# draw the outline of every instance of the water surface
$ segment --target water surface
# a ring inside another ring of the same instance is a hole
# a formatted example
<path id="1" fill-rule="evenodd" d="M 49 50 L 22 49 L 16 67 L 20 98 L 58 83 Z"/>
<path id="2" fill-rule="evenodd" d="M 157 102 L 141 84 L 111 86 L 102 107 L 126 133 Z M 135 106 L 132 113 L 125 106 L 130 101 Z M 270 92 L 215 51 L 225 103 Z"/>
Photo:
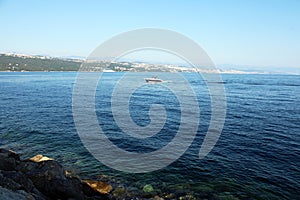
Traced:
<path id="1" fill-rule="evenodd" d="M 72 90 L 77 73 L 48 72 L 20 73 L 0 72 L 0 147 L 10 148 L 21 153 L 24 159 L 39 154 L 44 154 L 61 162 L 69 169 L 74 171 L 84 177 L 95 177 L 100 174 L 104 174 L 116 180 L 121 182 L 133 191 L 141 192 L 144 185 L 151 184 L 159 195 L 167 193 L 190 194 L 199 199 L 232 196 L 242 199 L 297 199 L 300 195 L 300 101 L 300 77 L 292 75 L 222 75 L 226 91 L 227 103 L 227 115 L 225 125 L 221 136 L 215 147 L 206 158 L 202 160 L 198 159 L 199 149 L 208 128 L 210 117 L 210 103 L 209 94 L 203 80 L 194 74 L 183 74 L 194 88 L 198 98 L 201 112 L 199 128 L 195 140 L 183 156 L 166 168 L 154 172 L 143 174 L 129 174 L 108 168 L 95 159 L 83 146 L 76 131 L 72 113 Z M 164 128 L 158 136 L 145 140 L 138 140 L 123 134 L 114 122 L 110 107 L 110 96 L 116 80 L 121 77 L 123 73 L 105 73 L 102 85 L 98 87 L 96 98 L 96 112 L 101 126 L 114 143 L 125 150 L 139 152 L 150 152 L 160 148 L 167 144 L 175 135 L 179 125 L 180 115 L 179 103 L 175 96 L 163 85 L 146 85 L 135 92 L 131 99 L 130 109 L 132 118 L 139 126 L 145 126 L 151 122 L 147 114 L 150 104 L 159 102 L 166 107 L 168 119 Z M 136 76 L 148 76 L 140 73 Z M 168 76 L 161 73 L 160 77 Z"/>

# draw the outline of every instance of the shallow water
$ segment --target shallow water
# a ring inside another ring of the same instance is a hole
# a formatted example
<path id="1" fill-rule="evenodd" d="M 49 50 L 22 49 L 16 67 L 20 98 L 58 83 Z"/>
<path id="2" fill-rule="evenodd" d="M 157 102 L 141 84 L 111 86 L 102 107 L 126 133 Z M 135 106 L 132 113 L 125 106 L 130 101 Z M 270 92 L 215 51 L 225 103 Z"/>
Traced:
<path id="1" fill-rule="evenodd" d="M 234 196 L 243 199 L 297 199 L 300 195 L 300 101 L 300 76 L 286 75 L 222 75 L 226 91 L 227 105 L 227 113 L 225 125 L 219 140 L 213 150 L 202 161 L 198 157 L 199 150 L 208 128 L 210 117 L 210 99 L 204 80 L 194 74 L 183 74 L 193 87 L 198 98 L 201 112 L 199 128 L 195 139 L 183 156 L 167 167 L 150 173 L 138 174 L 131 174 L 117 171 L 102 164 L 94 158 L 84 147 L 76 131 L 72 113 L 72 90 L 77 73 L 48 72 L 20 73 L 0 72 L 0 143 L 1 147 L 9 148 L 22 153 L 24 159 L 39 153 L 52 157 L 61 162 L 69 169 L 83 177 L 95 177 L 101 174 L 107 174 L 110 178 L 122 183 L 135 192 L 141 192 L 144 185 L 151 184 L 157 194 L 169 193 L 190 194 L 197 198 Z M 142 140 L 134 138 L 122 133 L 114 121 L 110 108 L 110 97 L 116 81 L 124 74 L 120 73 L 106 73 L 96 92 L 96 113 L 101 126 L 112 142 L 127 151 L 147 153 L 162 148 L 176 135 L 180 120 L 180 112 L 178 100 L 167 87 L 171 82 L 143 86 L 136 91 L 130 100 L 130 113 L 134 122 L 141 126 L 145 126 L 151 122 L 148 114 L 149 106 L 154 103 L 159 103 L 165 106 L 167 113 L 167 121 L 161 132 L 156 136 Z M 159 78 L 168 79 L 168 74 L 159 74 Z M 143 77 L 147 75 L 140 73 L 136 77 Z"/>

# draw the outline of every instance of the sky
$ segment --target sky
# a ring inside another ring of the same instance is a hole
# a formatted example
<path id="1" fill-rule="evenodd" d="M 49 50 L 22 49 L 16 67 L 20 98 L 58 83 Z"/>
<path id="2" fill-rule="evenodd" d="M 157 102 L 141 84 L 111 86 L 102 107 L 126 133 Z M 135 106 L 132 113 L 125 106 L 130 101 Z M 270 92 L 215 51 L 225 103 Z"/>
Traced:
<path id="1" fill-rule="evenodd" d="M 249 1 L 235 0 L 216 0 L 212 1 L 192 0 L 185 1 L 181 0 L 134 0 L 90 1 L 68 0 L 64 1 L 54 0 L 29 0 L 25 1 L 15 0 L 0 0 L 0 22 L 1 26 L 0 37 L 0 52 L 13 52 L 37 55 L 38 54 L 63 57 L 74 56 L 86 57 L 101 43 L 120 33 L 135 29 L 149 27 L 173 30 L 189 37 L 200 45 L 217 65 L 249 66 L 280 67 L 289 67 L 300 69 L 300 0 L 253 0 Z"/>

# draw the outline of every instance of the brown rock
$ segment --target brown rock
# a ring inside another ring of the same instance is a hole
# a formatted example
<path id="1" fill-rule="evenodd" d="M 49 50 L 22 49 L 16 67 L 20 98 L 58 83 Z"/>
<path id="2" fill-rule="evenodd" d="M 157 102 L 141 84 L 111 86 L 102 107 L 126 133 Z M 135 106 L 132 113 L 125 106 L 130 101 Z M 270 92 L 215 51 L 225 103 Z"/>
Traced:
<path id="1" fill-rule="evenodd" d="M 112 186 L 109 184 L 101 181 L 89 180 L 84 180 L 85 183 L 93 189 L 98 192 L 102 194 L 107 194 L 112 190 Z"/>
<path id="2" fill-rule="evenodd" d="M 53 160 L 55 159 L 44 156 L 40 154 L 37 155 L 29 159 L 31 161 L 35 162 L 39 162 Z"/>

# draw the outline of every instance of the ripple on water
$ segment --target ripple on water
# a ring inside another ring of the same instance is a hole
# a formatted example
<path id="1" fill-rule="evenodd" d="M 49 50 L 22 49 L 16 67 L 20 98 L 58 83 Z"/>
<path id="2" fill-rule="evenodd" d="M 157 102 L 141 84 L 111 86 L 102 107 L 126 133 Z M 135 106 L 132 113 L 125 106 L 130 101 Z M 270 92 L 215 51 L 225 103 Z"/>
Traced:
<path id="1" fill-rule="evenodd" d="M 113 170 L 103 165 L 92 157 L 82 144 L 76 132 L 72 114 L 72 88 L 77 73 L 16 73 L 12 74 L 0 73 L 0 146 L 21 152 L 23 158 L 29 158 L 38 153 L 52 157 L 63 163 L 67 168 L 84 177 L 96 177 L 100 174 L 107 174 L 110 178 L 120 182 L 137 194 L 141 193 L 145 185 L 150 184 L 159 195 L 173 195 L 177 197 L 191 194 L 197 198 L 232 198 L 237 197 L 241 199 L 297 199 L 300 195 L 299 191 L 300 185 L 300 137 L 299 133 L 300 93 L 300 81 L 299 76 L 263 75 L 224 75 L 223 79 L 225 83 L 227 99 L 227 119 L 221 136 L 215 147 L 205 159 L 199 161 L 198 156 L 200 147 L 209 125 L 210 115 L 210 106 L 208 92 L 204 82 L 197 77 L 185 74 L 198 96 L 201 111 L 199 131 L 194 142 L 181 158 L 164 169 L 145 174 L 129 174 Z M 132 99 L 132 117 L 138 125 L 146 125 L 150 123 L 148 115 L 149 105 L 159 101 L 167 106 L 168 122 L 160 136 L 145 140 L 138 141 L 123 135 L 115 123 L 110 108 L 111 104 L 110 99 L 114 80 L 118 79 L 123 74 L 115 73 L 109 73 L 98 90 L 103 89 L 97 98 L 96 111 L 100 125 L 115 144 L 123 148 L 138 152 L 149 152 L 160 148 L 167 144 L 174 136 L 179 125 L 180 111 L 177 100 L 167 88 L 159 87 L 156 93 L 150 91 L 153 85 L 137 90 Z"/>

